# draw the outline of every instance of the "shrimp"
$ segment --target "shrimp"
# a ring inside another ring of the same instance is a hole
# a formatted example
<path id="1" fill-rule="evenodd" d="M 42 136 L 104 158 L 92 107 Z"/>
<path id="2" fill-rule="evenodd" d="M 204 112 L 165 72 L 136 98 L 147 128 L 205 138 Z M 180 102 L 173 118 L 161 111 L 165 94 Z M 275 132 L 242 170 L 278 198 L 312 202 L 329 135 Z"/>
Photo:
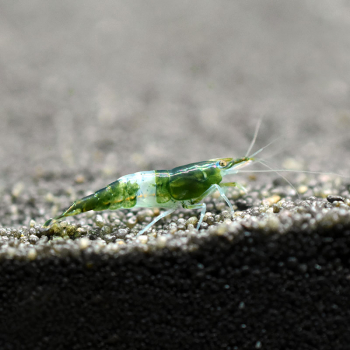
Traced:
<path id="1" fill-rule="evenodd" d="M 251 172 L 274 172 L 283 178 L 294 188 L 290 181 L 279 173 L 283 171 L 291 171 L 286 169 L 274 170 L 261 160 L 257 160 L 255 156 L 278 139 L 274 140 L 267 145 L 251 155 L 249 154 L 254 145 L 260 126 L 262 118 L 260 118 L 255 130 L 254 136 L 245 157 L 239 158 L 218 158 L 189 164 L 177 167 L 170 170 L 156 170 L 139 172 L 123 176 L 114 182 L 90 195 L 76 201 L 60 215 L 45 222 L 44 226 L 48 226 L 62 218 L 75 215 L 92 210 L 97 211 L 135 208 L 139 207 L 146 208 L 162 208 L 166 210 L 138 232 L 137 236 L 141 235 L 153 226 L 156 222 L 172 213 L 180 207 L 187 209 L 201 209 L 197 227 L 199 229 L 206 211 L 206 204 L 202 202 L 204 198 L 217 191 L 230 208 L 232 215 L 234 211 L 231 203 L 225 194 L 225 190 L 229 187 L 236 187 L 246 192 L 245 188 L 236 182 L 222 182 L 223 177 L 241 172 L 241 168 L 246 167 L 255 161 L 270 169 L 266 170 L 255 170 Z M 320 174 L 335 174 L 317 172 L 301 171 L 292 171 Z"/>
<path id="2" fill-rule="evenodd" d="M 235 182 L 221 182 L 225 176 L 238 173 L 239 169 L 249 165 L 255 160 L 255 155 L 259 153 L 265 148 L 269 146 L 272 142 L 249 157 L 248 155 L 255 142 L 261 122 L 260 118 L 255 130 L 255 134 L 245 157 L 239 158 L 218 158 L 189 164 L 177 167 L 170 170 L 156 170 L 139 172 L 123 176 L 114 182 L 90 195 L 76 201 L 60 215 L 45 222 L 45 227 L 65 217 L 72 216 L 92 210 L 97 211 L 135 208 L 139 207 L 146 208 L 162 208 L 167 209 L 158 216 L 138 233 L 137 236 L 141 235 L 153 226 L 158 221 L 181 207 L 188 209 L 201 209 L 197 227 L 199 229 L 206 211 L 206 204 L 201 201 L 217 190 L 228 205 L 232 214 L 234 210 L 224 191 L 229 187 L 237 187 L 245 191 L 244 187 Z"/>
<path id="3" fill-rule="evenodd" d="M 76 201 L 66 210 L 60 215 L 47 221 L 43 226 L 48 226 L 52 223 L 65 217 L 75 215 L 92 210 L 96 211 L 122 209 L 127 209 L 135 207 L 152 208 L 165 208 L 167 210 L 158 216 L 137 234 L 141 235 L 162 218 L 170 214 L 180 207 L 188 209 L 201 209 L 201 214 L 196 228 L 199 229 L 206 211 L 206 204 L 201 202 L 204 198 L 217 190 L 233 212 L 233 208 L 225 193 L 225 188 L 231 186 L 237 186 L 242 188 L 239 184 L 232 182 L 221 183 L 223 177 L 229 174 L 237 173 L 238 169 L 248 165 L 255 159 L 251 157 L 245 157 L 240 159 L 226 158 L 221 158 L 189 164 L 169 170 L 157 170 L 140 172 L 123 176 L 116 181 L 88 196 Z"/>

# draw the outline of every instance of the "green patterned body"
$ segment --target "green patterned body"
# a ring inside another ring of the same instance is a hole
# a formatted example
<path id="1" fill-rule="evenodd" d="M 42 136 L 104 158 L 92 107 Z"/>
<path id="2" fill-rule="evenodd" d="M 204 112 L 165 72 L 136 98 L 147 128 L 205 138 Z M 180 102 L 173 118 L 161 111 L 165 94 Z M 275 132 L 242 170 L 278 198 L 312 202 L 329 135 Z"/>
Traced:
<path id="1" fill-rule="evenodd" d="M 139 184 L 135 181 L 131 181 L 125 176 L 90 195 L 76 201 L 67 209 L 62 214 L 55 218 L 47 221 L 43 226 L 49 226 L 53 219 L 55 221 L 63 218 L 64 217 L 75 215 L 92 210 L 97 211 L 102 211 L 108 209 L 112 209 L 110 210 L 125 208 L 125 209 L 134 207 L 137 202 L 137 194 L 140 188 Z"/>
<path id="2" fill-rule="evenodd" d="M 124 176 L 102 189 L 93 194 L 76 201 L 66 210 L 54 220 L 92 210 L 99 211 L 109 209 L 113 210 L 122 208 L 126 209 L 134 207 L 152 207 L 174 208 L 181 204 L 184 206 L 199 202 L 213 185 L 218 185 L 222 180 L 222 176 L 225 175 L 225 170 L 235 174 L 234 168 L 241 163 L 248 163 L 251 159 L 245 158 L 234 160 L 231 158 L 222 158 L 212 160 L 194 163 L 174 168 L 170 170 L 161 170 L 141 172 Z M 219 164 L 222 160 L 227 164 L 224 168 Z M 49 225 L 52 220 L 48 220 L 45 224 L 45 226 Z"/>
<path id="3" fill-rule="evenodd" d="M 137 202 L 137 193 L 140 187 L 136 182 L 127 181 L 123 181 L 117 180 L 104 188 L 97 191 L 93 194 L 83 198 L 75 202 L 77 208 L 83 212 L 89 211 L 91 210 L 100 211 L 108 209 L 114 210 L 115 209 L 125 208 L 125 209 L 134 207 Z"/>
<path id="4" fill-rule="evenodd" d="M 165 203 L 168 201 L 192 201 L 200 197 L 214 184 L 219 184 L 222 179 L 220 168 L 217 168 L 214 161 L 205 161 L 203 162 L 194 163 L 172 169 L 171 170 L 155 171 L 156 175 L 156 192 L 157 202 L 160 204 Z"/>

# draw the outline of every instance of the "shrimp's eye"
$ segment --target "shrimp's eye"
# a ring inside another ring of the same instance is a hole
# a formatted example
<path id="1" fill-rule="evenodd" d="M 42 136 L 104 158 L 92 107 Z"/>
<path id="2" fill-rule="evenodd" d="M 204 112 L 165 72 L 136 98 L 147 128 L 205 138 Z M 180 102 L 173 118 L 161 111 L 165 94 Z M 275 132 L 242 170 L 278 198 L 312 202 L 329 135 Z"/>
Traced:
<path id="1" fill-rule="evenodd" d="M 221 167 L 225 167 L 227 164 L 228 163 L 223 160 L 221 160 L 220 159 L 219 164 Z"/>

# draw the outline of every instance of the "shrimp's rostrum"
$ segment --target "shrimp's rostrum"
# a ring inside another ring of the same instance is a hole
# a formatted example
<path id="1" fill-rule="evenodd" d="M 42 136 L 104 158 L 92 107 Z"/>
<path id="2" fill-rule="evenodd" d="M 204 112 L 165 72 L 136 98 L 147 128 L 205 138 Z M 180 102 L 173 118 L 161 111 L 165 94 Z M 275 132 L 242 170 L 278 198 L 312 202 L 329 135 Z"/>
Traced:
<path id="1" fill-rule="evenodd" d="M 138 233 L 139 236 L 154 225 L 157 221 L 171 213 L 181 206 L 188 209 L 201 209 L 201 214 L 198 222 L 197 229 L 200 227 L 206 210 L 206 204 L 201 202 L 204 198 L 217 190 L 233 212 L 232 206 L 225 194 L 225 189 L 230 186 L 240 186 L 233 182 L 223 183 L 222 181 L 224 176 L 237 173 L 239 169 L 251 163 L 255 159 L 252 157 L 244 157 L 239 159 L 227 158 L 219 158 L 190 164 L 174 168 L 170 170 L 160 170 L 140 172 L 133 174 L 123 176 L 116 181 L 88 196 L 76 201 L 66 210 L 60 215 L 47 221 L 44 226 L 46 226 L 65 217 L 75 215 L 92 210 L 96 211 L 120 209 L 126 209 L 135 207 L 160 208 L 164 208 L 167 210 L 158 216 Z"/>

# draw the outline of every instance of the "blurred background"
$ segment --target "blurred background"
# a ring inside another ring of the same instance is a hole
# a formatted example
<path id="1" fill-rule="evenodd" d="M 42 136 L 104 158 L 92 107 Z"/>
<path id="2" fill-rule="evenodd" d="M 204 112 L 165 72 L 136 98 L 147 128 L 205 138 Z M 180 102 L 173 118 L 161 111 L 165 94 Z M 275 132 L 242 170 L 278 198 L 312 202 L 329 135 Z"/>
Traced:
<path id="1" fill-rule="evenodd" d="M 302 161 L 303 167 L 313 170 L 347 172 L 350 142 L 350 5 L 347 0 L 241 1 L 223 0 L 211 1 L 201 0 L 67 1 L 0 1 L 0 167 L 2 188 L 12 187 L 19 181 L 26 184 L 37 178 L 49 179 L 62 188 L 89 180 L 89 176 L 100 179 L 106 184 L 122 175 L 142 170 L 170 168 L 187 163 L 219 157 L 239 157 L 245 155 L 259 117 L 265 115 L 254 150 L 260 148 L 279 136 L 284 136 L 263 154 L 275 154 L 274 163 L 281 167 L 286 158 Z"/>

